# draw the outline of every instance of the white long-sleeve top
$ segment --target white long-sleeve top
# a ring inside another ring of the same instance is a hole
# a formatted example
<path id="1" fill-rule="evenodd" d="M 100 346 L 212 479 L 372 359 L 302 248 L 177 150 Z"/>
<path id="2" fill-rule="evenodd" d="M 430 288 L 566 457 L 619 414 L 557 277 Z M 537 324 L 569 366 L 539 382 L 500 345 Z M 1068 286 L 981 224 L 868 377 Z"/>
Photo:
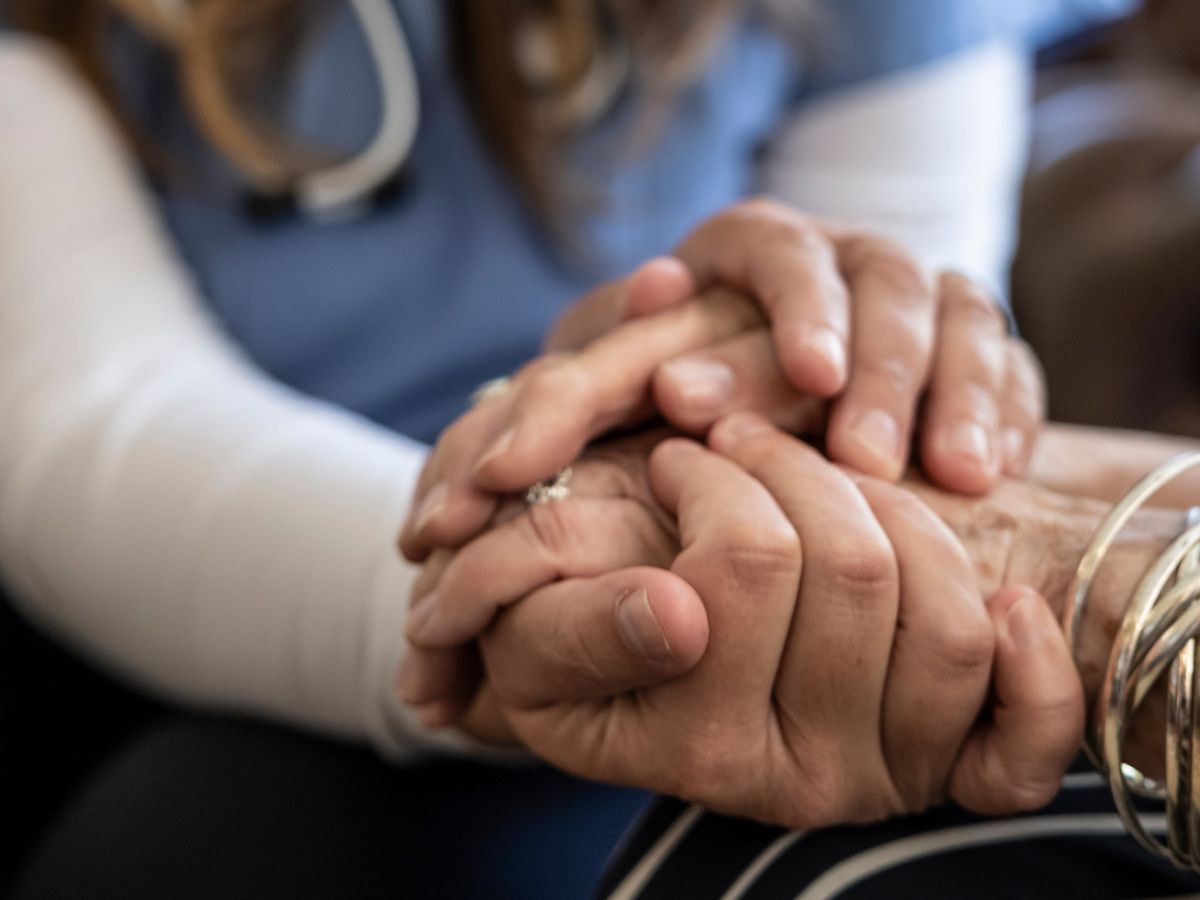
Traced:
<path id="1" fill-rule="evenodd" d="M 400 560 L 393 543 L 426 448 L 348 413 L 292 392 L 255 370 L 213 323 L 167 239 L 127 150 L 90 94 L 63 60 L 32 40 L 0 35 L 0 564 L 16 601 L 30 617 L 102 663 L 165 695 L 202 706 L 250 712 L 370 742 L 390 755 L 428 741 L 392 694 L 393 675 L 404 647 L 404 617 L 414 569 Z"/>
<path id="2" fill-rule="evenodd" d="M 1007 296 L 1007 274 L 1015 241 L 1017 201 L 1027 153 L 1032 68 L 1027 50 L 1011 41 L 999 39 L 976 44 L 933 62 L 837 92 L 803 107 L 793 119 L 782 126 L 768 148 L 761 175 L 764 191 L 812 215 L 868 228 L 896 240 L 931 269 L 951 268 L 984 282 L 999 298 Z"/>

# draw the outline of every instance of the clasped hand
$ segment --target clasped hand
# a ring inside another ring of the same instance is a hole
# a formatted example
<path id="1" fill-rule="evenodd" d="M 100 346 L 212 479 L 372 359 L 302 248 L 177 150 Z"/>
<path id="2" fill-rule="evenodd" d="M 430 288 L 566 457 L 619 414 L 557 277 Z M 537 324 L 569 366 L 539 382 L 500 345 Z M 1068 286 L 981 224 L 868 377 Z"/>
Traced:
<path id="1" fill-rule="evenodd" d="M 478 644 L 488 679 L 465 719 L 482 734 L 510 734 L 550 763 L 588 777 L 645 787 L 703 803 L 710 808 L 799 828 L 869 820 L 920 810 L 949 797 L 977 811 L 997 813 L 1035 807 L 1049 800 L 1079 743 L 1083 698 L 1055 619 L 1038 596 L 1024 589 L 1005 589 L 983 603 L 970 562 L 950 530 L 908 491 L 870 477 L 853 477 L 757 416 L 741 414 L 717 424 L 708 448 L 682 437 L 659 442 L 645 463 L 644 437 L 605 448 L 580 463 L 573 497 L 523 512 L 431 566 L 413 615 L 411 634 L 424 653 L 455 644 L 507 606 Z M 427 683 L 404 685 L 410 699 L 421 702 Z"/>
<path id="2" fill-rule="evenodd" d="M 829 236 L 823 255 L 810 230 L 780 226 L 778 209 L 752 206 L 708 222 L 680 250 L 690 269 L 661 261 L 584 299 L 557 329 L 582 344 L 613 328 L 580 352 L 547 356 L 520 374 L 513 390 L 474 409 L 444 435 L 424 472 L 401 545 L 410 558 L 427 559 L 407 624 L 412 646 L 397 687 L 430 726 L 455 723 L 485 739 L 517 741 L 551 763 L 586 776 L 668 792 L 720 810 L 802 828 L 917 811 L 948 796 L 985 813 L 1031 808 L 1048 800 L 1079 743 L 1083 695 L 1053 617 L 1035 593 L 1012 587 L 983 602 L 972 567 L 956 538 L 910 492 L 857 471 L 894 479 L 902 473 L 919 400 L 925 399 L 921 460 L 933 478 L 958 490 L 985 491 L 1001 472 L 1023 468 L 1040 413 L 1040 384 L 1028 356 L 963 278 L 923 283 L 889 246 L 855 236 Z M 501 493 L 545 476 L 610 427 L 644 421 L 656 409 L 683 430 L 708 433 L 708 445 L 652 433 L 595 446 L 578 462 L 570 499 L 535 506 L 499 505 Z M 718 359 L 734 380 L 716 395 L 688 399 L 668 367 L 682 355 L 693 368 Z M 856 469 L 842 469 L 771 423 L 793 430 L 827 429 L 826 451 Z M 871 445 L 860 424 L 891 422 Z M 848 272 L 831 300 L 815 287 Z M 851 300 L 855 311 L 851 365 L 845 347 Z M 1017 435 L 1002 457 L 996 450 L 999 434 Z M 773 242 L 739 245 L 747 234 L 774 236 Z"/>

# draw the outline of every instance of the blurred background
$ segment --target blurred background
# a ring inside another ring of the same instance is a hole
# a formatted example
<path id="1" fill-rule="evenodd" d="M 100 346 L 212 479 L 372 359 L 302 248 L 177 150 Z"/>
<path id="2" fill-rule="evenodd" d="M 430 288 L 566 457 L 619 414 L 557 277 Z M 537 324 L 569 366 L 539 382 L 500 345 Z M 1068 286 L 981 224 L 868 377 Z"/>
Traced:
<path id="1" fill-rule="evenodd" d="M 1045 365 L 1053 420 L 1200 436 L 1200 243 L 1200 4 L 1193 0 L 1147 0 L 1143 12 L 1132 20 L 1050 50 L 1043 59 L 1038 78 L 1031 165 L 1024 192 L 1020 245 L 1013 271 L 1013 299 L 1020 327 Z"/>
<path id="2" fill-rule="evenodd" d="M 1144 11 L 1133 19 L 1052 48 L 1040 60 L 1030 172 L 1026 181 L 1020 246 L 1014 266 L 1012 290 L 1018 321 L 1046 366 L 1052 419 L 1200 436 L 1200 210 L 1200 0 L 1147 0 Z M 4 800 L 9 822 L 21 822 L 22 833 L 0 844 L 0 886 L 59 804 L 134 727 L 159 713 L 154 703 L 126 691 L 37 637 L 0 603 L 0 655 L 12 675 L 0 689 L 0 722 L 30 724 L 0 733 L 0 764 L 7 776 Z"/>

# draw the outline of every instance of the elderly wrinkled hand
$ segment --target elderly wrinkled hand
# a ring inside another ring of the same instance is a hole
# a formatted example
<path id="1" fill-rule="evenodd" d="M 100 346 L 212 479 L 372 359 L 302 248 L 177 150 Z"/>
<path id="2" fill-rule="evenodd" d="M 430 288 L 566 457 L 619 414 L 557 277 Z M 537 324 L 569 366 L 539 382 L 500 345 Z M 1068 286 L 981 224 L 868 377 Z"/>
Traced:
<path id="1" fill-rule="evenodd" d="M 496 714 L 537 755 L 572 772 L 675 794 L 729 812 L 800 828 L 867 820 L 922 809 L 948 796 L 973 809 L 992 813 L 1033 807 L 1049 799 L 1078 744 L 1082 715 L 1081 689 L 1051 613 L 1037 595 L 1018 589 L 1001 590 L 985 606 L 972 565 L 954 535 L 910 493 L 872 478 L 854 480 L 810 448 L 753 417 L 739 416 L 718 425 L 710 439 L 715 453 L 685 439 L 671 439 L 654 449 L 646 475 L 659 511 L 649 508 L 623 475 L 613 480 L 618 499 L 579 498 L 552 504 L 556 553 L 545 568 L 567 577 L 533 591 L 500 615 L 479 644 L 488 681 L 471 714 Z M 466 548 L 439 573 L 438 591 L 476 576 L 511 559 L 527 515 L 519 515 Z M 585 521 L 612 521 L 623 504 L 631 535 L 653 549 L 643 560 L 663 569 L 630 562 L 637 554 L 605 559 L 600 545 L 572 532 Z M 418 622 L 417 636 L 441 638 L 473 629 L 473 622 L 442 618 L 457 602 Z M 492 600 L 526 583 L 496 586 Z M 992 687 L 991 719 L 979 719 Z"/>

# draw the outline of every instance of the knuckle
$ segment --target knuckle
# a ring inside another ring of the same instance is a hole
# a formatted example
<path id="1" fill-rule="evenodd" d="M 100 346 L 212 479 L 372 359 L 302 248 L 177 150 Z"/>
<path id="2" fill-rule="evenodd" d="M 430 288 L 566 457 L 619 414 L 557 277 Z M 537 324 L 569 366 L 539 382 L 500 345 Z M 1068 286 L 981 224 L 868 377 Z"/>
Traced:
<path id="1" fill-rule="evenodd" d="M 790 208 L 769 196 L 757 195 L 735 203 L 729 210 L 733 217 L 756 219 L 793 219 L 802 220 L 803 217 Z"/>
<path id="2" fill-rule="evenodd" d="M 737 543 L 727 549 L 722 555 L 722 565 L 735 583 L 750 584 L 780 577 L 788 577 L 798 573 L 800 566 L 800 543 L 795 531 L 790 529 L 753 527 L 754 534 L 740 536 Z"/>
<path id="3" fill-rule="evenodd" d="M 717 212 L 703 221 L 684 241 L 684 246 L 731 238 L 736 235 L 743 238 L 754 230 L 790 221 L 803 221 L 803 217 L 792 209 L 767 196 L 755 196 L 737 202 Z"/>
<path id="4" fill-rule="evenodd" d="M 996 334 L 1007 334 L 1007 321 L 998 303 L 980 286 L 960 275 L 944 275 L 942 281 L 944 314 L 977 329 Z"/>
<path id="5" fill-rule="evenodd" d="M 926 377 L 925 366 L 913 362 L 920 357 L 919 350 L 914 347 L 908 351 L 875 358 L 865 357 L 855 362 L 856 377 L 878 388 L 884 388 L 892 397 L 905 398 L 916 396 Z"/>
<path id="6" fill-rule="evenodd" d="M 959 675 L 979 673 L 990 669 L 995 651 L 995 634 L 983 607 L 972 598 L 964 598 L 964 602 L 947 607 L 947 614 L 933 625 L 931 637 L 932 651 L 948 670 Z"/>
<path id="7" fill-rule="evenodd" d="M 556 558 L 571 556 L 573 551 L 583 539 L 584 532 L 579 528 L 577 506 L 568 500 L 556 500 L 537 504 L 530 506 L 520 520 L 527 532 L 527 537 L 533 546 L 542 548 Z"/>
<path id="8" fill-rule="evenodd" d="M 521 406 L 540 405 L 556 406 L 565 402 L 574 404 L 589 403 L 594 399 L 594 380 L 584 366 L 575 358 L 560 359 L 555 365 L 542 367 L 530 374 L 521 398 Z"/>
<path id="9" fill-rule="evenodd" d="M 887 289 L 888 293 L 894 296 L 894 302 L 925 307 L 932 296 L 932 288 L 927 272 L 914 258 L 898 245 L 884 239 L 872 238 L 862 240 L 856 244 L 854 254 L 858 257 L 849 263 L 859 270 L 861 277 L 871 279 Z"/>
<path id="10" fill-rule="evenodd" d="M 798 534 L 786 523 L 765 523 L 757 519 L 735 516 L 724 523 L 724 530 L 712 545 L 697 553 L 687 553 L 679 559 L 679 568 L 698 573 L 696 580 L 702 583 L 719 583 L 745 587 L 798 579 L 801 563 L 801 550 Z"/>
<path id="11" fill-rule="evenodd" d="M 975 420 L 989 427 L 994 426 L 998 417 L 997 406 L 999 391 L 998 385 L 992 380 L 987 378 L 986 373 L 980 372 L 962 378 L 953 384 L 951 390 L 954 401 L 952 407 L 955 413 Z"/>
<path id="12" fill-rule="evenodd" d="M 814 254 L 827 252 L 827 240 L 815 224 L 798 216 L 793 217 L 776 217 L 762 222 L 761 227 L 762 231 L 758 247 L 760 253 L 774 252 L 781 247 L 787 247 L 794 251 Z"/>
<path id="13" fill-rule="evenodd" d="M 898 564 L 890 545 L 884 540 L 863 541 L 849 540 L 842 536 L 831 536 L 830 543 L 823 555 L 834 582 L 852 596 L 874 595 L 895 590 L 898 583 Z"/>

